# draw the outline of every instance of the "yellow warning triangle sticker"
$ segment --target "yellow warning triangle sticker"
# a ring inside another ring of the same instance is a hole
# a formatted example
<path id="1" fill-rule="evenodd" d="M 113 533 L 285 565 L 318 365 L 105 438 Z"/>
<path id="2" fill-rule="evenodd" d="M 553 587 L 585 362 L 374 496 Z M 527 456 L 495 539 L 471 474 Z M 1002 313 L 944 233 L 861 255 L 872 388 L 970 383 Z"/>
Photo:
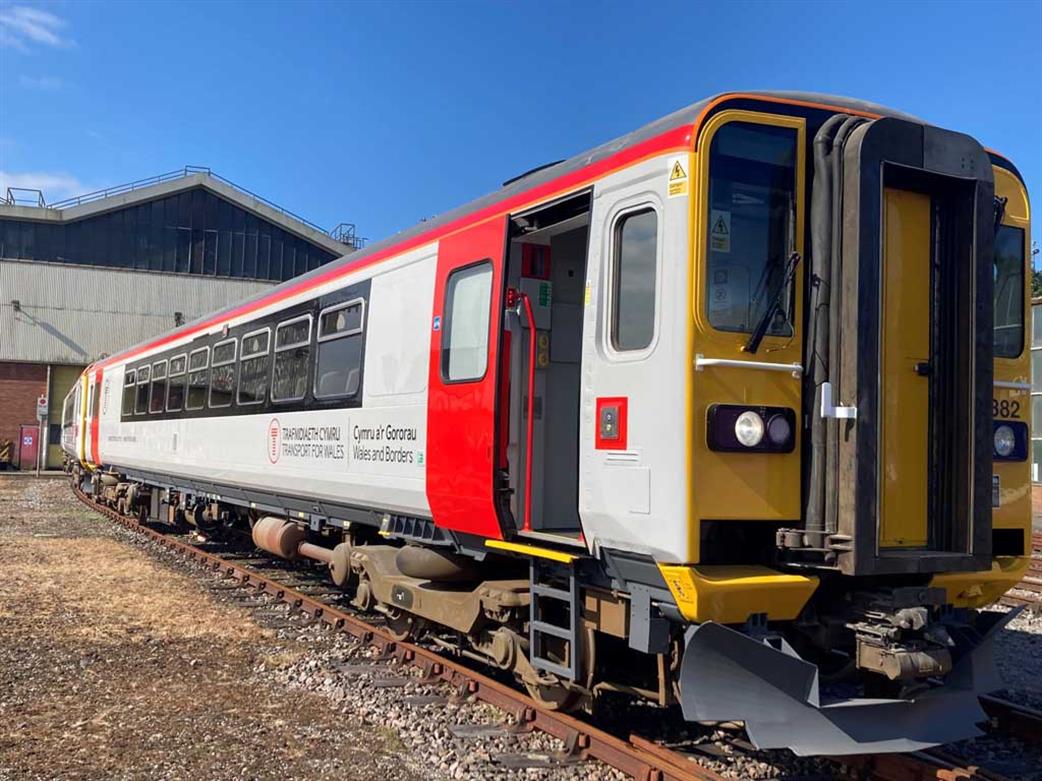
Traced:
<path id="1" fill-rule="evenodd" d="M 726 235 L 730 233 L 725 222 L 721 216 L 714 225 L 712 229 L 712 234 L 721 235 Z"/>
<path id="2" fill-rule="evenodd" d="M 682 166 L 679 160 L 674 162 L 669 178 L 669 181 L 673 181 L 687 178 L 687 175 Z"/>

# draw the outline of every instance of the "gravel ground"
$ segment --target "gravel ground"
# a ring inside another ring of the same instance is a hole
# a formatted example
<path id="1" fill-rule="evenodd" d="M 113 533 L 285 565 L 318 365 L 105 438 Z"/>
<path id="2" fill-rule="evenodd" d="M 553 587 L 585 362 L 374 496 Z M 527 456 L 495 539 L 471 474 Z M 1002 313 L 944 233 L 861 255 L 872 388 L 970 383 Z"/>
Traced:
<path id="1" fill-rule="evenodd" d="M 0 476 L 0 779 L 360 779 L 411 779 L 429 776 L 423 764 L 405 752 L 393 732 L 330 709 L 325 698 L 279 685 L 253 669 L 307 652 L 255 623 L 246 610 L 212 600 L 194 579 L 163 566 L 128 541 L 130 534 L 81 507 L 63 480 Z"/>
<path id="2" fill-rule="evenodd" d="M 600 763 L 556 764 L 562 743 L 541 733 L 514 733 L 502 712 L 480 703 L 457 700 L 444 685 L 420 684 L 418 670 L 372 659 L 373 651 L 271 603 L 268 598 L 226 588 L 196 565 L 97 516 L 75 501 L 64 481 L 39 482 L 0 477 L 0 777 L 11 778 L 187 778 L 253 778 L 612 779 L 624 777 Z M 795 758 L 787 752 L 757 752 L 737 758 L 729 757 L 728 734 L 684 726 L 672 738 L 702 750 L 697 759 L 730 778 L 826 778 L 835 776 L 835 766 L 820 760 Z M 1042 615 L 1023 614 L 996 641 L 996 656 L 1012 699 L 1042 706 Z M 1013 778 L 1042 780 L 1040 750 L 1009 738 L 988 736 L 951 747 L 961 755 Z M 676 720 L 656 709 L 610 704 L 597 719 L 605 725 L 649 733 Z M 108 593 L 109 606 L 87 617 L 84 592 L 95 599 L 107 578 L 82 577 L 99 559 L 124 576 L 119 595 Z M 48 572 L 47 585 L 35 585 L 26 578 Z M 717 760 L 704 755 L 706 749 L 724 752 Z M 155 600 L 142 617 L 141 599 Z M 35 601 L 36 615 L 28 616 L 28 602 Z M 51 617 L 40 622 L 41 604 Z M 14 553 L 10 541 L 29 553 Z"/>

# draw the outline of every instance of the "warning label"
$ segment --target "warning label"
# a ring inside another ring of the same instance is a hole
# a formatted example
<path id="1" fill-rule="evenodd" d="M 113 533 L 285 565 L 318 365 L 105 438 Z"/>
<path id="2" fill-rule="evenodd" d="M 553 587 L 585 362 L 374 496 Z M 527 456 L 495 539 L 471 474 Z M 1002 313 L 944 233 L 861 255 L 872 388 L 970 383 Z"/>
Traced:
<path id="1" fill-rule="evenodd" d="M 710 247 L 712 251 L 728 253 L 731 251 L 731 211 L 712 209 L 710 217 L 709 227 L 710 239 Z"/>
<path id="2" fill-rule="evenodd" d="M 688 195 L 688 174 L 685 167 L 685 159 L 680 157 L 670 158 L 669 165 L 668 187 L 667 188 L 669 198 Z"/>

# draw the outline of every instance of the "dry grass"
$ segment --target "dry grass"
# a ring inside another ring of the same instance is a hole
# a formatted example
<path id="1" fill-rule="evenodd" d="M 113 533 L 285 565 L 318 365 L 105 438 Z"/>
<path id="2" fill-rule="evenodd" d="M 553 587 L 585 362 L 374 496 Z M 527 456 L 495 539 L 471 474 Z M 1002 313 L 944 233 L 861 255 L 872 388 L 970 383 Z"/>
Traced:
<path id="1" fill-rule="evenodd" d="M 229 621 L 229 607 L 218 608 L 209 601 L 198 599 L 198 588 L 189 578 L 162 568 L 136 550 L 113 540 L 100 538 L 55 539 L 19 536 L 0 536 L 0 616 L 10 614 L 10 605 L 28 598 L 52 604 L 77 623 L 72 633 L 96 643 L 139 637 L 191 639 L 203 637 L 231 641 L 254 642 L 269 635 L 251 622 Z M 194 598 L 188 599 L 185 591 L 190 591 Z"/>

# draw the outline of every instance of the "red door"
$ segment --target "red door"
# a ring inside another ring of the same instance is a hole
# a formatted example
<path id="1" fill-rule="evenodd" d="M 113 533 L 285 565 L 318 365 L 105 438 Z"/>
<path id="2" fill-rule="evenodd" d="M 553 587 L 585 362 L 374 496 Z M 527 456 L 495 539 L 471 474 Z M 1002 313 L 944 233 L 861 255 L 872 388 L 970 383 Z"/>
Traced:
<path id="1" fill-rule="evenodd" d="M 39 425 L 28 425 L 22 424 L 20 428 L 19 455 L 19 469 L 24 470 L 36 469 L 39 453 Z"/>
<path id="2" fill-rule="evenodd" d="M 426 491 L 435 524 L 440 527 L 490 538 L 503 538 L 494 500 L 494 469 L 498 355 L 502 316 L 503 265 L 507 220 L 501 216 L 439 241 L 431 340 L 427 434 Z"/>

